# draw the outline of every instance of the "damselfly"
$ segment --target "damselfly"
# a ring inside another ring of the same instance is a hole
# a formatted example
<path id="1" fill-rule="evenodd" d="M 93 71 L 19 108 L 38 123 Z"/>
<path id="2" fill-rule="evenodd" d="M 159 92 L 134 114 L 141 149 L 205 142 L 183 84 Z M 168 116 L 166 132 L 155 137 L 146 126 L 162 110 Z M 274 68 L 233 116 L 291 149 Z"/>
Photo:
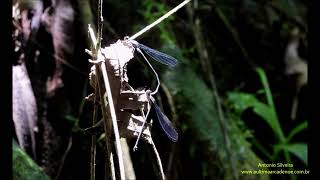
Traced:
<path id="1" fill-rule="evenodd" d="M 162 112 L 160 108 L 155 101 L 155 100 L 151 95 L 150 97 L 150 101 L 151 99 L 154 108 L 157 115 L 157 117 L 162 128 L 168 137 L 168 138 L 174 142 L 176 142 L 178 139 L 178 134 L 174 128 L 171 122 L 166 115 Z"/>
<path id="2" fill-rule="evenodd" d="M 150 93 L 150 90 L 145 91 L 148 95 L 149 102 L 148 106 L 150 106 L 151 103 L 154 109 L 157 116 L 157 118 L 161 127 L 167 136 L 171 141 L 176 142 L 178 139 L 178 134 L 173 125 L 166 115 L 163 113 L 153 97 Z M 149 107 L 146 116 L 143 111 L 142 109 L 142 113 L 144 120 L 142 127 L 140 131 L 134 147 L 133 149 L 134 151 L 138 149 L 137 148 L 138 142 L 140 138 L 148 116 L 150 111 L 150 107 Z"/>
<path id="3" fill-rule="evenodd" d="M 153 49 L 137 42 L 137 41 L 133 40 L 128 37 L 123 38 L 127 44 L 130 45 L 136 49 L 143 57 L 147 63 L 154 73 L 156 77 L 158 84 L 156 89 L 152 92 L 150 92 L 149 97 L 149 102 L 155 110 L 157 117 L 162 128 L 165 133 L 168 137 L 168 138 L 174 142 L 178 141 L 178 134 L 174 128 L 171 122 L 166 115 L 162 112 L 160 108 L 157 104 L 155 100 L 152 96 L 153 95 L 157 93 L 160 85 L 160 81 L 157 73 L 152 66 L 143 53 L 144 52 L 154 59 L 155 60 L 161 63 L 169 66 L 172 67 L 176 66 L 178 61 L 174 58 L 171 56 Z M 134 149 L 135 150 L 136 150 L 139 139 L 143 130 L 142 128 L 135 144 Z M 145 117 L 146 122 L 147 116 L 148 118 L 149 111 L 148 111 Z M 145 123 L 142 126 L 143 129 Z"/>
<path id="4" fill-rule="evenodd" d="M 172 67 L 176 66 L 178 61 L 173 57 L 164 53 L 163 53 L 151 48 L 137 42 L 137 41 L 130 39 L 128 38 L 130 37 L 125 37 L 124 39 L 127 43 L 132 45 L 135 49 L 141 49 L 143 51 L 155 60 L 161 63 L 169 66 Z"/>

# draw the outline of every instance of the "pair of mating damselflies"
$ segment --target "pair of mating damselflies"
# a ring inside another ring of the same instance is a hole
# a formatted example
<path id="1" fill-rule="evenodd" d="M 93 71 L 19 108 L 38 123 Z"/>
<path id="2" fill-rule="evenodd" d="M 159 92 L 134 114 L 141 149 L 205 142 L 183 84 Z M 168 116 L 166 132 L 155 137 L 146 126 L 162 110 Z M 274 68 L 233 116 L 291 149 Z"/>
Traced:
<path id="1" fill-rule="evenodd" d="M 158 83 L 156 90 L 150 93 L 150 97 L 151 103 L 154 109 L 160 124 L 163 130 L 169 139 L 175 142 L 178 140 L 178 134 L 174 128 L 172 124 L 166 115 L 162 112 L 160 108 L 157 104 L 155 100 L 152 96 L 153 95 L 157 92 L 160 85 L 160 82 L 158 76 L 156 72 L 143 53 L 144 52 L 154 59 L 155 60 L 163 64 L 173 67 L 177 65 L 177 60 L 171 56 L 153 49 L 137 42 L 137 41 L 133 40 L 128 37 L 125 37 L 124 40 L 128 44 L 135 48 L 143 57 L 150 67 L 154 73 L 157 79 Z M 137 144 L 143 130 L 144 125 L 144 123 L 140 132 L 134 148 L 135 151 L 137 148 Z M 150 113 L 147 113 L 147 117 L 148 115 Z"/>
<path id="2" fill-rule="evenodd" d="M 155 99 L 151 96 L 153 95 L 157 92 L 160 85 L 160 81 L 156 72 L 153 68 L 152 66 L 144 55 L 142 51 L 143 51 L 151 57 L 157 61 L 168 66 L 173 67 L 177 64 L 177 60 L 174 58 L 168 55 L 148 47 L 132 39 L 134 39 L 150 29 L 171 15 L 191 1 L 192 0 L 185 0 L 177 6 L 161 17 L 151 24 L 147 26 L 143 29 L 134 35 L 129 38 L 130 37 L 125 37 L 125 39 L 124 39 L 127 43 L 132 45 L 143 57 L 150 67 L 154 73 L 157 79 L 158 83 L 156 90 L 150 93 L 150 99 L 157 115 L 157 117 L 159 121 L 162 128 L 168 137 L 170 139 L 175 142 L 178 140 L 178 134 L 174 128 L 172 124 L 165 114 L 161 111 L 160 107 L 156 104 Z M 138 148 L 137 147 L 137 144 L 143 130 L 144 124 L 146 122 L 144 122 L 136 143 L 134 149 Z M 148 112 L 146 117 L 147 117 L 149 112 Z"/>

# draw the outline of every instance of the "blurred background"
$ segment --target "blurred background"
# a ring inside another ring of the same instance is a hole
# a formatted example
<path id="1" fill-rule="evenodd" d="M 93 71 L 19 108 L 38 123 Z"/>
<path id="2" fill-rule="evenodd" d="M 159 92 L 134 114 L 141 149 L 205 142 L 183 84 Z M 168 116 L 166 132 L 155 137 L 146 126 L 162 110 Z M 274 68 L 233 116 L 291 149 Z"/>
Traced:
<path id="1" fill-rule="evenodd" d="M 306 15 L 307 11 L 305 0 L 193 0 L 158 25 L 139 37 L 136 41 L 174 57 L 179 61 L 176 67 L 170 68 L 150 59 L 150 61 L 160 76 L 161 86 L 158 93 L 155 97 L 162 110 L 174 125 L 179 135 L 179 140 L 174 144 L 164 134 L 158 122 L 154 121 L 151 132 L 162 162 L 164 172 L 168 180 L 189 179 L 300 179 L 298 175 L 244 175 L 243 170 L 259 170 L 258 165 L 275 163 L 292 164 L 291 168 L 281 168 L 285 170 L 301 170 L 308 169 L 307 154 L 307 115 L 306 96 L 308 52 Z M 89 82 L 90 63 L 84 49 L 90 49 L 91 41 L 88 35 L 88 24 L 97 29 L 98 0 L 14 0 L 12 6 L 13 26 L 12 41 L 14 45 L 13 74 L 13 117 L 15 134 L 13 138 L 13 179 L 90 179 L 90 155 L 92 139 L 91 134 L 84 133 L 84 129 L 92 126 L 93 103 L 84 98 L 94 91 Z M 125 1 L 103 0 L 103 32 L 102 47 L 106 47 L 120 39 L 134 34 L 145 27 L 182 2 L 165 0 Z M 132 151 L 136 138 L 127 140 L 135 177 L 140 180 L 161 179 L 156 158 L 149 144 L 139 141 L 139 151 Z M 129 82 L 134 88 L 155 86 L 156 81 L 151 71 L 143 65 L 143 61 L 138 55 L 127 65 Z M 105 144 L 102 132 L 97 132 L 96 179 L 106 178 L 105 165 Z M 280 170 L 280 168 L 269 168 L 269 170 Z"/>

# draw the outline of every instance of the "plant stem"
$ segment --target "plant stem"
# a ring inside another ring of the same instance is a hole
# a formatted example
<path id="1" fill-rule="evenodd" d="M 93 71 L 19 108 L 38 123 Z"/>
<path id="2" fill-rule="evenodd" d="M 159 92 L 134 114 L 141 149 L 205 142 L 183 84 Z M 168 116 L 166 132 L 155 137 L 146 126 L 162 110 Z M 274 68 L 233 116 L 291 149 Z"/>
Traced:
<path id="1" fill-rule="evenodd" d="M 108 101 L 108 105 L 109 109 L 108 109 L 110 113 L 113 127 L 115 138 L 116 143 L 116 147 L 118 158 L 119 163 L 120 175 L 121 179 L 125 179 L 125 174 L 123 161 L 121 144 L 120 141 L 120 137 L 117 123 L 117 119 L 116 115 L 113 101 L 112 94 L 108 77 L 106 68 L 105 63 L 101 63 L 100 66 L 102 72 L 103 80 L 105 87 Z M 105 99 L 105 97 L 103 101 L 107 100 Z"/>
<path id="2" fill-rule="evenodd" d="M 156 156 L 157 161 L 160 171 L 160 175 L 161 173 L 162 180 L 165 180 L 166 179 L 164 174 L 163 167 L 162 165 L 160 156 L 154 143 L 152 139 L 151 140 L 151 144 L 154 152 Z"/>
<path id="3" fill-rule="evenodd" d="M 95 170 L 96 154 L 96 135 L 92 135 L 91 153 L 90 175 L 91 179 L 90 177 L 91 180 L 95 180 Z M 94 100 L 94 108 L 93 113 L 92 126 L 94 126 L 96 124 L 97 120 L 97 116 L 98 104 L 96 103 L 97 101 L 97 96 L 98 96 L 96 93 Z M 96 75 L 96 80 L 95 89 L 98 90 L 98 80 Z"/>
<path id="4" fill-rule="evenodd" d="M 273 98 L 266 75 L 263 69 L 258 67 L 259 68 L 256 68 L 257 73 L 258 73 L 264 89 L 267 100 L 268 105 L 269 105 L 274 113 L 273 113 L 275 120 L 276 118 L 275 122 L 276 126 L 276 130 L 279 136 L 280 142 L 283 143 L 286 141 L 285 137 L 280 124 L 276 110 L 275 105 L 273 99 Z"/>
<path id="5" fill-rule="evenodd" d="M 100 81 L 101 77 L 101 73 L 99 69 L 99 65 L 95 65 L 96 67 L 96 75 L 98 80 L 99 78 L 98 85 L 99 87 L 97 91 L 99 92 L 101 104 L 102 113 L 104 121 L 105 137 L 106 145 L 106 149 L 107 149 L 105 162 L 106 164 L 106 172 L 110 172 L 105 174 L 116 174 L 112 171 L 114 171 L 114 163 L 112 163 L 112 159 L 111 146 L 110 140 L 111 138 L 110 131 L 111 127 L 110 123 L 108 123 L 109 118 L 106 110 L 107 102 L 105 101 L 104 94 L 102 90 L 102 85 Z M 110 163 L 110 164 L 108 163 L 109 161 Z"/>
<path id="6" fill-rule="evenodd" d="M 184 1 L 174 8 L 161 17 L 151 24 L 147 26 L 135 34 L 130 37 L 131 41 L 132 40 L 136 38 L 147 31 L 161 22 L 165 19 L 167 18 L 178 10 L 191 1 L 192 0 L 186 0 Z"/>
<path id="7" fill-rule="evenodd" d="M 98 66 L 100 66 L 106 91 L 107 95 L 108 102 L 109 112 L 111 116 L 112 123 L 115 137 L 116 144 L 116 148 L 120 172 L 120 177 L 122 180 L 125 179 L 125 175 L 124 164 L 122 154 L 123 153 L 120 140 L 120 136 L 118 128 L 117 119 L 114 105 L 112 95 L 111 89 L 109 81 L 105 63 L 102 63 Z M 97 50 L 100 50 L 101 44 L 102 35 L 103 23 L 102 8 L 103 0 L 99 1 L 98 15 L 99 19 L 98 24 L 98 34 L 97 32 L 98 39 L 97 46 Z M 103 101 L 105 101 L 105 98 L 103 98 Z"/>

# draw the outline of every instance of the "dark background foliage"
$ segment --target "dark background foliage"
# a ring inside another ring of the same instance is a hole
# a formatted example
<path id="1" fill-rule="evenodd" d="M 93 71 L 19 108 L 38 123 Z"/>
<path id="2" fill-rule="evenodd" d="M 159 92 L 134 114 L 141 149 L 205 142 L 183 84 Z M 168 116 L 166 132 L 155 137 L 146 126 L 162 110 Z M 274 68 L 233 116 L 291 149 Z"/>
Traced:
<path id="1" fill-rule="evenodd" d="M 161 157 L 167 179 L 271 179 L 275 176 L 247 175 L 241 174 L 241 170 L 258 170 L 258 163 L 292 163 L 294 171 L 308 169 L 306 137 L 307 119 L 306 93 L 308 55 L 306 38 L 308 31 L 306 20 L 307 9 L 305 1 L 291 0 L 256 1 L 252 0 L 207 0 L 199 1 L 193 0 L 189 4 L 137 39 L 141 43 L 171 55 L 178 59 L 179 63 L 176 68 L 169 68 L 156 62 L 151 62 L 159 74 L 162 84 L 157 99 L 162 109 L 175 126 L 179 134 L 179 141 L 173 144 L 163 133 L 157 121 L 153 125 L 152 134 Z M 27 18 L 17 20 L 18 24 L 28 24 L 18 31 L 18 35 L 13 37 L 13 41 L 22 43 L 19 51 L 15 51 L 14 66 L 25 65 L 37 106 L 36 126 L 39 130 L 24 130 L 36 134 L 36 145 L 37 159 L 32 154 L 30 145 L 23 147 L 49 177 L 59 179 L 90 179 L 90 157 L 91 135 L 84 133 L 83 129 L 92 126 L 93 104 L 83 99 L 93 91 L 88 82 L 88 75 L 90 67 L 85 49 L 90 49 L 90 40 L 87 33 L 87 24 L 91 24 L 96 29 L 98 1 L 76 0 L 78 1 L 49 0 L 37 1 L 19 0 L 19 11 L 28 13 Z M 102 48 L 126 36 L 131 36 L 180 3 L 165 0 L 157 1 L 153 0 L 135 1 L 103 1 L 103 31 Z M 138 152 L 132 152 L 135 140 L 128 141 L 133 165 L 137 179 L 160 179 L 159 171 L 151 147 L 141 141 Z M 141 57 L 137 55 L 135 59 L 128 64 L 129 83 L 135 88 L 155 84 L 152 74 L 141 62 Z M 97 142 L 97 179 L 104 178 L 105 147 L 101 137 Z M 20 112 L 15 127 L 25 123 L 26 115 Z M 17 99 L 30 105 L 30 98 L 18 94 Z M 298 176 L 283 176 L 283 179 L 296 179 Z M 31 134 L 23 132 L 18 132 L 16 127 L 16 141 L 20 134 Z M 297 101 L 297 109 L 292 113 L 293 106 Z M 20 107 L 22 103 L 12 104 Z"/>

